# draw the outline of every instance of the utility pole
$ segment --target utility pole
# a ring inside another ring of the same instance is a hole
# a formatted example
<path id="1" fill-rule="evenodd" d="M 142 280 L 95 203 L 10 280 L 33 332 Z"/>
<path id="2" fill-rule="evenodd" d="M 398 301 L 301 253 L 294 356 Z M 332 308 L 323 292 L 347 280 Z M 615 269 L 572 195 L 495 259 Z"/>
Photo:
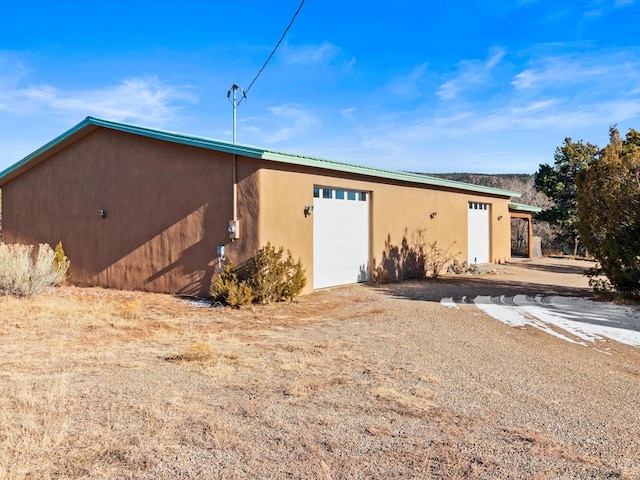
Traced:
<path id="1" fill-rule="evenodd" d="M 246 94 L 244 90 L 239 86 L 237 84 L 233 84 L 231 88 L 227 93 L 227 97 L 229 98 L 232 103 L 233 107 L 233 144 L 236 145 L 237 114 L 236 110 L 238 105 L 246 98 Z M 237 98 L 237 93 L 238 89 L 241 93 L 241 97 L 239 102 Z"/>

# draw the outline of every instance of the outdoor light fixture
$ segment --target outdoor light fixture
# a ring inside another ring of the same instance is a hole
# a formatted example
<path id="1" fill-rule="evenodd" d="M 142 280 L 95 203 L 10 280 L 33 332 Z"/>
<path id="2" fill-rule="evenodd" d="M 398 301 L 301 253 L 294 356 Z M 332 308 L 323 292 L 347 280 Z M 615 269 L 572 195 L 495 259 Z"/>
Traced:
<path id="1" fill-rule="evenodd" d="M 499 221 L 503 219 L 503 217 L 504 216 L 500 215 L 497 217 L 498 221 Z"/>
<path id="2" fill-rule="evenodd" d="M 434 211 L 430 213 L 430 219 L 434 219 L 437 215 L 439 213 Z"/>
<path id="3" fill-rule="evenodd" d="M 313 212 L 314 208 L 313 206 L 304 206 L 304 214 L 305 218 L 311 214 Z"/>
<path id="4" fill-rule="evenodd" d="M 99 216 L 103 218 L 106 218 L 107 214 L 107 210 L 105 209 L 99 209 L 98 212 Z"/>

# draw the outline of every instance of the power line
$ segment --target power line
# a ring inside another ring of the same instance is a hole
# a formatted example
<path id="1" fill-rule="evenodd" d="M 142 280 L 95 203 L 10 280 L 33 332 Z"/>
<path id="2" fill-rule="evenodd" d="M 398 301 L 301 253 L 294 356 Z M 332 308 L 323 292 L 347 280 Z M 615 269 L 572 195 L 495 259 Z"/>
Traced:
<path id="1" fill-rule="evenodd" d="M 248 87 L 244 92 L 243 96 L 247 96 L 246 95 L 254 84 L 273 56 L 282 42 L 291 26 L 293 25 L 294 21 L 301 9 L 305 1 L 306 0 L 302 0 L 298 8 L 294 14 L 290 22 L 284 31 L 281 37 L 271 53 Z"/>
<path id="2" fill-rule="evenodd" d="M 273 50 L 256 75 L 246 90 L 244 90 L 236 84 L 232 85 L 231 89 L 227 92 L 227 96 L 232 103 L 233 107 L 233 144 L 236 144 L 236 114 L 237 106 L 245 99 L 247 94 L 269 62 L 275 53 L 293 24 L 305 1 L 306 0 L 301 0 L 300 4 Z M 239 89 L 241 95 L 239 101 L 237 93 Z"/>

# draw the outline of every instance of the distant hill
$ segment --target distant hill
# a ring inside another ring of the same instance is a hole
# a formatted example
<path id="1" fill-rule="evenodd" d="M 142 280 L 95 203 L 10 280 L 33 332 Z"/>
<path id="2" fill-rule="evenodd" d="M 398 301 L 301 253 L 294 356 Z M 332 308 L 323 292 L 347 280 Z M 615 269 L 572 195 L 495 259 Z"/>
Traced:
<path id="1" fill-rule="evenodd" d="M 488 174 L 466 173 L 445 173 L 437 174 L 425 173 L 425 175 L 473 184 L 515 191 L 522 193 L 530 191 L 533 186 L 534 178 L 534 174 Z"/>
<path id="2" fill-rule="evenodd" d="M 478 185 L 492 187 L 521 193 L 521 197 L 513 199 L 517 202 L 546 208 L 550 206 L 550 202 L 545 195 L 536 191 L 534 184 L 534 174 L 489 174 L 467 173 L 451 173 L 431 174 L 425 173 L 425 175 Z"/>

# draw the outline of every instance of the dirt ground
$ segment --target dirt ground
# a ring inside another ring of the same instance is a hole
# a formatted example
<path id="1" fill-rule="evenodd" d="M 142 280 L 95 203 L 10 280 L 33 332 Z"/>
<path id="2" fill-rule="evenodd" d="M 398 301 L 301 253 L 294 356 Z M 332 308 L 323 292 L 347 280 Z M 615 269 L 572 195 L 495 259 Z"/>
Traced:
<path id="1" fill-rule="evenodd" d="M 495 266 L 495 271 L 479 276 L 446 276 L 438 280 L 384 285 L 362 285 L 319 291 L 296 302 L 238 310 L 215 308 L 165 295 L 62 287 L 28 300 L 0 298 L 0 467 L 0 478 L 263 479 L 368 479 L 372 478 L 511 479 L 640 478 L 640 349 L 611 341 L 585 346 L 568 343 L 532 327 L 513 328 L 496 321 L 469 303 L 454 309 L 439 304 L 442 298 L 481 295 L 591 295 L 582 270 L 592 265 L 581 261 L 542 259 L 530 262 Z"/>

